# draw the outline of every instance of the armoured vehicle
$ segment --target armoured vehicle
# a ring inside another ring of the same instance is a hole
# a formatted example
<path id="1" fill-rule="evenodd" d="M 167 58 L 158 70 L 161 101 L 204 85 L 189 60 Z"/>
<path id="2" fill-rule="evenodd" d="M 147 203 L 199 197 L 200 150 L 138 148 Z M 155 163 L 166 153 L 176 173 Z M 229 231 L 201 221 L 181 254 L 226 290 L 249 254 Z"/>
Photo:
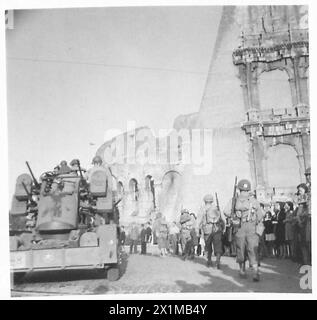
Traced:
<path id="1" fill-rule="evenodd" d="M 78 159 L 70 168 L 63 162 L 60 167 L 42 174 L 38 182 L 26 161 L 30 174 L 21 174 L 16 181 L 16 185 L 9 214 L 10 228 L 10 256 L 11 272 L 17 277 L 23 276 L 26 272 L 33 271 L 77 269 L 89 269 L 96 268 L 106 270 L 108 280 L 115 281 L 120 277 L 120 270 L 119 213 L 116 206 L 120 200 L 116 199 L 116 195 L 112 187 L 112 175 L 108 168 L 98 165 L 87 171 L 81 168 Z"/>

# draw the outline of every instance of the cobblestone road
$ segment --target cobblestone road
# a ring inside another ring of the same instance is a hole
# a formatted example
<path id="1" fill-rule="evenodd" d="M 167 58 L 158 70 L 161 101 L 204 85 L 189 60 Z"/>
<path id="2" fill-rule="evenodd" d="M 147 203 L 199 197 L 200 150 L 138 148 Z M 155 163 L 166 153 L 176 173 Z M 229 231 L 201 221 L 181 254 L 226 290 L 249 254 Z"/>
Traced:
<path id="1" fill-rule="evenodd" d="M 155 293 L 178 292 L 275 292 L 306 293 L 311 291 L 301 289 L 299 284 L 301 276 L 298 265 L 288 260 L 266 259 L 262 262 L 261 271 L 261 281 L 257 283 L 252 282 L 250 271 L 248 279 L 240 279 L 238 275 L 238 267 L 234 258 L 223 257 L 221 270 L 206 267 L 204 258 L 197 257 L 193 260 L 184 262 L 178 257 L 161 257 L 155 254 L 143 256 L 136 254 L 126 256 L 123 265 L 123 275 L 117 282 L 109 282 L 101 272 L 96 270 L 82 271 L 69 271 L 32 273 L 25 276 L 24 281 L 13 286 L 12 296 L 39 295 L 96 294 L 132 293 Z"/>

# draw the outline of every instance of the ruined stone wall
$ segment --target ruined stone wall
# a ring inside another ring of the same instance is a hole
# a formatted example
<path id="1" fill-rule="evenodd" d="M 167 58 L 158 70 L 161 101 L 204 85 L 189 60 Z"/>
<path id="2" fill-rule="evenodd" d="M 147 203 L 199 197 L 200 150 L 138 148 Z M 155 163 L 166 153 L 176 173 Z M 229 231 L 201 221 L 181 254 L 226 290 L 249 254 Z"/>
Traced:
<path id="1" fill-rule="evenodd" d="M 179 213 L 182 205 L 181 191 L 182 173 L 183 169 L 177 165 L 162 162 L 173 154 L 174 158 L 178 152 L 178 148 L 164 148 L 166 141 L 153 136 L 151 129 L 144 128 L 138 128 L 132 132 L 126 132 L 106 142 L 98 149 L 97 154 L 101 156 L 107 166 L 111 162 L 110 166 L 114 181 L 113 185 L 118 194 L 118 198 L 123 198 L 118 206 L 121 224 L 127 225 L 134 221 L 141 223 L 145 223 L 154 218 L 159 211 L 170 221 L 174 220 Z M 147 135 L 154 139 L 156 145 L 154 152 L 151 156 L 147 152 L 148 140 L 142 140 Z M 135 143 L 134 154 L 127 152 L 127 138 L 131 144 Z"/>
<path id="2" fill-rule="evenodd" d="M 268 188 L 268 171 L 266 143 L 263 138 L 259 140 L 259 148 L 241 128 L 246 118 L 247 111 L 261 108 L 259 97 L 259 83 L 261 73 L 281 68 L 281 64 L 289 63 L 287 67 L 288 75 L 299 73 L 305 75 L 301 77 L 289 76 L 289 86 L 278 86 L 277 82 L 265 83 L 269 86 L 266 91 L 278 90 L 281 96 L 292 95 L 288 101 L 293 101 L 293 105 L 285 106 L 272 105 L 268 106 L 264 104 L 263 108 L 286 107 L 294 107 L 300 103 L 308 103 L 308 86 L 307 59 L 297 60 L 292 64 L 288 61 L 280 61 L 277 67 L 272 63 L 247 64 L 243 66 L 234 66 L 232 54 L 235 50 L 247 46 L 270 46 L 282 44 L 290 29 L 293 37 L 298 36 L 296 32 L 301 28 L 307 28 L 307 6 L 255 6 L 243 7 L 225 6 L 223 10 L 214 51 L 212 57 L 200 109 L 196 116 L 190 115 L 187 121 L 185 115 L 176 120 L 175 128 L 180 129 L 182 125 L 192 128 L 209 128 L 213 129 L 212 160 L 212 170 L 208 175 L 202 176 L 194 175 L 190 169 L 185 172 L 182 192 L 185 205 L 193 210 L 197 209 L 205 192 L 218 192 L 221 207 L 223 207 L 232 195 L 234 177 L 251 179 L 253 189 Z M 292 137 L 280 141 L 289 145 L 297 151 L 297 161 L 288 161 L 287 156 L 292 153 L 279 153 L 276 159 L 277 163 L 295 163 L 296 168 L 290 168 L 289 172 L 296 170 L 300 172 L 302 181 L 304 172 L 303 153 L 306 157 L 307 168 L 310 157 L 310 148 L 306 134 L 302 140 L 306 142 L 302 146 L 303 152 L 299 152 L 299 136 L 295 133 Z M 286 172 L 279 172 L 275 170 L 274 174 L 283 174 Z M 286 126 L 298 126 L 298 122 Z M 274 143 L 268 140 L 267 145 Z"/>
<path id="3" fill-rule="evenodd" d="M 112 168 L 117 180 L 122 182 L 125 192 L 121 205 L 122 221 L 138 220 L 143 221 L 147 220 L 155 209 L 162 212 L 169 221 L 178 219 L 181 208 L 187 208 L 192 212 L 197 213 L 205 193 L 218 193 L 221 209 L 225 206 L 232 196 L 234 177 L 250 179 L 254 190 L 267 192 L 269 186 L 269 177 L 273 176 L 268 170 L 268 160 L 269 148 L 285 143 L 296 151 L 274 154 L 276 163 L 292 163 L 296 167 L 289 170 L 296 170 L 302 180 L 304 171 L 310 164 L 308 76 L 308 54 L 304 52 L 306 47 L 299 40 L 299 55 L 292 49 L 289 57 L 275 59 L 273 55 L 280 54 L 279 49 L 272 52 L 272 61 L 254 61 L 252 49 L 244 62 L 239 62 L 239 55 L 234 58 L 233 53 L 237 50 L 256 47 L 269 48 L 301 39 L 304 35 L 297 31 L 307 27 L 307 6 L 224 6 L 200 108 L 196 113 L 178 116 L 173 124 L 176 130 L 187 129 L 211 129 L 213 138 L 210 147 L 212 151 L 211 170 L 202 176 L 195 173 L 194 166 L 189 164 L 151 165 L 113 165 Z M 265 91 L 278 90 L 281 96 L 291 95 L 289 100 L 293 105 L 285 106 L 269 106 L 260 101 L 260 88 L 261 74 L 277 69 L 286 72 L 289 86 L 284 85 L 279 87 L 277 83 L 268 81 Z M 155 184 L 155 194 L 156 208 L 150 206 L 152 199 L 145 187 L 144 180 L 149 175 L 153 177 Z M 139 198 L 137 203 L 130 200 L 129 181 L 136 178 L 139 186 Z M 262 127 L 261 116 L 270 118 L 271 124 L 266 128 Z M 107 143 L 96 152 L 104 155 Z M 290 161 L 287 157 L 294 155 L 297 161 Z M 263 133 L 267 128 L 273 135 Z M 286 108 L 281 114 L 278 107 Z M 275 171 L 273 175 L 286 173 Z M 279 127 L 275 126 L 276 121 L 281 123 Z M 293 186 L 286 186 L 292 190 Z M 266 108 L 270 109 L 268 114 Z M 265 113 L 259 115 L 260 111 Z"/>

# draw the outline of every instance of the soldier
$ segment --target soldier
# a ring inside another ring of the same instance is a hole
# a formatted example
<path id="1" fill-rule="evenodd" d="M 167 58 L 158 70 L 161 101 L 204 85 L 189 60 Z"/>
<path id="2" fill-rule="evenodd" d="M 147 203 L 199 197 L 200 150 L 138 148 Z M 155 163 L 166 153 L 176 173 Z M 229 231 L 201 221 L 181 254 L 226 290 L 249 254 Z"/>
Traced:
<path id="1" fill-rule="evenodd" d="M 58 174 L 60 170 L 60 166 L 58 165 L 54 167 L 53 172 L 56 174 Z"/>
<path id="2" fill-rule="evenodd" d="M 103 161 L 102 162 L 102 158 L 98 155 L 96 155 L 92 160 L 93 167 L 94 166 L 101 166 Z"/>
<path id="3" fill-rule="evenodd" d="M 90 172 L 96 167 L 102 167 L 103 162 L 101 157 L 97 155 L 93 157 L 92 162 L 93 167 L 92 167 L 86 171 L 86 177 L 88 180 L 90 176 Z"/>
<path id="4" fill-rule="evenodd" d="M 60 170 L 59 168 L 58 174 L 67 174 L 71 172 L 71 168 L 67 165 L 67 161 L 63 160 L 62 162 L 61 160 L 60 166 Z"/>
<path id="5" fill-rule="evenodd" d="M 79 169 L 78 165 L 79 161 L 78 159 L 73 159 L 70 163 L 72 173 L 76 174 L 77 176 L 77 172 Z"/>
<path id="6" fill-rule="evenodd" d="M 220 210 L 218 210 L 217 206 L 213 204 L 214 200 L 212 194 L 207 194 L 204 198 L 204 204 L 201 209 L 200 216 L 201 214 L 201 220 L 199 225 L 201 230 L 201 236 L 204 240 L 205 244 L 205 249 L 207 252 L 207 267 L 212 267 L 211 255 L 212 257 L 212 245 L 216 256 L 216 265 L 217 269 L 220 269 L 220 259 L 223 252 L 222 239 L 225 223 L 221 216 Z"/>
<path id="7" fill-rule="evenodd" d="M 259 237 L 256 232 L 257 226 L 262 220 L 262 211 L 259 203 L 250 192 L 251 188 L 251 183 L 247 180 L 244 179 L 239 181 L 237 186 L 240 192 L 239 196 L 236 199 L 233 210 L 231 210 L 232 202 L 231 200 L 225 210 L 225 215 L 232 218 L 240 220 L 239 226 L 235 236 L 237 251 L 237 260 L 240 269 L 239 273 L 241 277 L 246 278 L 245 267 L 246 255 L 247 253 L 250 265 L 253 269 L 253 281 L 258 281 L 260 280 L 258 267 L 257 254 L 259 243 Z M 234 217 L 230 216 L 234 215 Z"/>

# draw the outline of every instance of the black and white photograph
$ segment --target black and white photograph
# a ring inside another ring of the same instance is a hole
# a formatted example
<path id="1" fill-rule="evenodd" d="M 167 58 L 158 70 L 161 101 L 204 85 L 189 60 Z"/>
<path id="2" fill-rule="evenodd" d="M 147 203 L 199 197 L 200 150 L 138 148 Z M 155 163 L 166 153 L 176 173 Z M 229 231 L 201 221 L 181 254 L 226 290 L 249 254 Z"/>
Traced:
<path id="1" fill-rule="evenodd" d="M 7 194 L 7 212 L 2 212 L 9 261 L 10 297 L 97 296 L 147 294 L 202 294 L 227 293 L 312 294 L 311 161 L 309 44 L 310 6 L 305 4 L 250 4 L 156 5 L 110 5 L 90 6 L 86 6 L 5 8 L 2 13 L 5 17 L 5 68 L 8 169 Z"/>

